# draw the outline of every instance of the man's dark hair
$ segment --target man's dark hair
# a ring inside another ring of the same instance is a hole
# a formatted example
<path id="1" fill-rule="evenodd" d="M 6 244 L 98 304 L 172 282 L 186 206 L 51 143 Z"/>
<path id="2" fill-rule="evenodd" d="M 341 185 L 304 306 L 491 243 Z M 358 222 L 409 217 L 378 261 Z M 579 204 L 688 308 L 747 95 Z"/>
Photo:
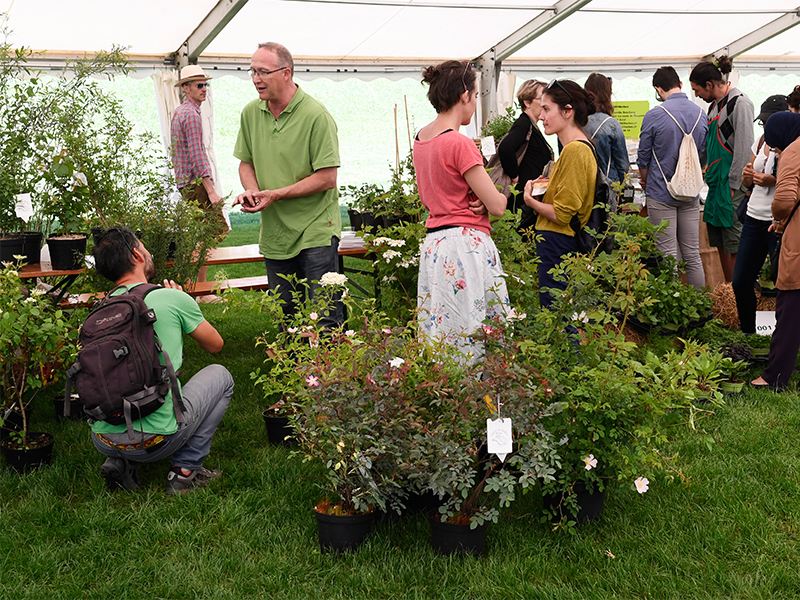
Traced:
<path id="1" fill-rule="evenodd" d="M 680 79 L 675 69 L 671 66 L 663 66 L 656 70 L 652 79 L 652 85 L 666 91 L 676 88 L 680 86 Z"/>
<path id="2" fill-rule="evenodd" d="M 423 71 L 423 83 L 429 83 L 428 98 L 437 113 L 445 112 L 457 104 L 465 91 L 472 93 L 475 91 L 476 75 L 471 65 L 467 62 L 448 60 L 436 66 L 430 66 Z"/>
<path id="3" fill-rule="evenodd" d="M 727 75 L 731 73 L 733 67 L 732 62 L 727 55 L 723 55 L 713 61 L 703 61 L 697 64 L 692 70 L 690 74 L 690 82 L 704 88 L 709 81 L 715 84 L 727 81 Z"/>
<path id="4" fill-rule="evenodd" d="M 107 279 L 115 282 L 134 269 L 134 261 L 133 250 L 139 246 L 139 241 L 129 228 L 121 226 L 115 226 L 107 230 L 100 238 L 94 246 L 93 255 L 97 272 Z"/>

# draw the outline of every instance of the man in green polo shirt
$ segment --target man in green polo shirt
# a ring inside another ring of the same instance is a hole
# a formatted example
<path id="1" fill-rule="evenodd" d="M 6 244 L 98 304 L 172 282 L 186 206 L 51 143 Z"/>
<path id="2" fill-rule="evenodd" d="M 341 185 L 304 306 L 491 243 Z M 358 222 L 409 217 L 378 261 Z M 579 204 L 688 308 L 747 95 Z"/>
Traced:
<path id="1" fill-rule="evenodd" d="M 295 311 L 291 287 L 283 275 L 294 275 L 309 282 L 312 297 L 318 286 L 318 282 L 325 273 L 338 271 L 338 245 L 341 234 L 341 221 L 338 203 L 337 173 L 340 163 L 336 123 L 325 107 L 298 87 L 293 80 L 293 58 L 284 46 L 271 42 L 260 45 L 252 57 L 250 73 L 259 97 L 244 108 L 233 156 L 240 159 L 239 174 L 245 192 L 236 197 L 234 205 L 241 205 L 243 212 L 261 212 L 259 247 L 265 261 L 270 288 L 281 296 L 287 314 Z M 337 302 L 323 318 L 322 324 L 329 327 L 342 322 L 341 304 Z"/>

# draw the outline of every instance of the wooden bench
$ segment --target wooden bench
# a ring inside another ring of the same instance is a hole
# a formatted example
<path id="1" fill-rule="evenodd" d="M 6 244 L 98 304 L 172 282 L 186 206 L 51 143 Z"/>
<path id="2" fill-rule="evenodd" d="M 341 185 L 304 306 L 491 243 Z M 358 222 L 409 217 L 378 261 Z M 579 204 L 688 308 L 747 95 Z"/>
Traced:
<path id="1" fill-rule="evenodd" d="M 222 293 L 229 289 L 254 290 L 265 290 L 269 288 L 266 274 L 263 275 L 215 281 L 200 282 L 190 286 L 185 286 L 184 291 L 194 297 Z M 214 248 L 210 251 L 205 262 L 206 266 L 263 262 L 264 258 L 260 255 L 258 244 L 250 244 L 239 246 Z M 63 299 L 59 304 L 63 308 L 92 305 L 103 297 L 104 293 L 89 293 L 72 295 Z M 343 264 L 343 257 L 348 256 L 371 260 L 364 247 L 348 247 L 339 249 L 340 272 L 346 271 L 372 275 L 372 272 L 347 268 Z M 366 295 L 367 291 L 350 282 Z"/>

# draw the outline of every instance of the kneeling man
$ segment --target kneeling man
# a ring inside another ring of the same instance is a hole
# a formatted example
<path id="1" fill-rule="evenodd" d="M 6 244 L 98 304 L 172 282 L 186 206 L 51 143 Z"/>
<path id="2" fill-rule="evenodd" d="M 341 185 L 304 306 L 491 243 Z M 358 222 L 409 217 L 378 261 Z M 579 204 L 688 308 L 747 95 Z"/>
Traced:
<path id="1" fill-rule="evenodd" d="M 220 471 L 206 469 L 202 463 L 209 452 L 213 436 L 227 409 L 233 392 L 234 382 L 229 372 L 221 365 L 213 364 L 202 369 L 182 387 L 181 393 L 185 407 L 182 424 L 177 422 L 170 392 L 162 407 L 139 420 L 133 421 L 135 440 L 129 438 L 125 424 L 112 425 L 104 421 L 95 421 L 92 425 L 92 440 L 97 449 L 108 457 L 100 469 L 110 490 L 122 489 L 131 490 L 139 488 L 138 463 L 155 461 L 172 456 L 166 491 L 170 495 L 187 493 L 204 486 L 211 480 L 220 477 Z M 176 372 L 180 369 L 183 357 L 183 335 L 188 333 L 206 352 L 217 353 L 223 348 L 223 340 L 218 332 L 203 316 L 196 302 L 177 283 L 164 280 L 162 289 L 155 289 L 145 296 L 145 304 L 156 313 L 155 331 Z M 96 270 L 106 278 L 128 289 L 147 282 L 156 275 L 151 255 L 129 228 L 112 226 L 98 242 L 93 252 Z"/>

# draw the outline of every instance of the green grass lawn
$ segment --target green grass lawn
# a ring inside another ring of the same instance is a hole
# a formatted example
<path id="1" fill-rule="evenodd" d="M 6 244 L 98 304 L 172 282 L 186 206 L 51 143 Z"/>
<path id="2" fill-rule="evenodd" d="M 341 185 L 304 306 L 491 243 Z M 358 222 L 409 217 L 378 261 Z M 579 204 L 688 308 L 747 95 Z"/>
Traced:
<path id="1" fill-rule="evenodd" d="M 56 422 L 51 395 L 35 399 L 34 426 L 57 436 L 53 466 L 19 477 L 0 467 L 0 550 L 0 598 L 439 598 L 443 599 L 492 598 L 794 598 L 800 596 L 800 453 L 797 385 L 784 394 L 748 390 L 698 424 L 716 441 L 710 450 L 701 436 L 684 432 L 665 453 L 680 455 L 688 481 L 669 481 L 666 474 L 651 479 L 650 491 L 641 496 L 628 486 L 611 486 L 602 520 L 578 528 L 575 535 L 554 532 L 537 518 L 541 499 L 535 491 L 521 498 L 489 530 L 486 555 L 480 559 L 436 556 L 429 547 L 429 528 L 424 515 L 379 524 L 358 554 L 337 557 L 319 554 L 312 508 L 319 498 L 316 483 L 322 473 L 285 450 L 269 446 L 261 413 L 265 406 L 248 376 L 263 360 L 252 341 L 270 325 L 262 314 L 226 314 L 224 305 L 203 305 L 203 311 L 227 341 L 222 353 L 212 358 L 188 340 L 183 380 L 212 361 L 229 367 L 237 384 L 231 406 L 217 433 L 207 465 L 223 470 L 224 478 L 207 489 L 181 498 L 164 495 L 168 461 L 141 466 L 142 490 L 109 494 L 97 470 L 104 459 L 92 446 L 85 422 Z"/>

